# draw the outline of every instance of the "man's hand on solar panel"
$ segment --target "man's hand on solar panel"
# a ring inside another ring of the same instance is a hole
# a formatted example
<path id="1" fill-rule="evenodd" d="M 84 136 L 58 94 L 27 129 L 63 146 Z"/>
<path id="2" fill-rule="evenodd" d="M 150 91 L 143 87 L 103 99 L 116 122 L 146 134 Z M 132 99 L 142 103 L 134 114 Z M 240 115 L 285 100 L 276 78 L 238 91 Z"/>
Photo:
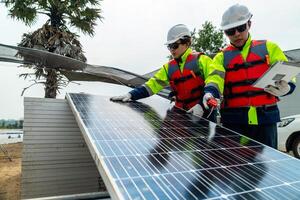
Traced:
<path id="1" fill-rule="evenodd" d="M 269 93 L 273 95 L 278 97 L 286 95 L 290 90 L 290 86 L 286 81 L 282 80 L 281 81 L 277 81 L 275 82 L 275 86 L 270 85 L 265 88 L 264 90 Z"/>
<path id="2" fill-rule="evenodd" d="M 196 116 L 201 117 L 203 116 L 204 112 L 204 111 L 201 105 L 200 104 L 196 104 L 196 105 L 192 107 L 192 108 L 187 111 L 187 113 L 190 113 Z"/>
<path id="3" fill-rule="evenodd" d="M 119 96 L 115 96 L 110 98 L 111 101 L 116 101 L 127 102 L 131 101 L 131 95 L 132 94 L 128 93 L 127 94 Z"/>

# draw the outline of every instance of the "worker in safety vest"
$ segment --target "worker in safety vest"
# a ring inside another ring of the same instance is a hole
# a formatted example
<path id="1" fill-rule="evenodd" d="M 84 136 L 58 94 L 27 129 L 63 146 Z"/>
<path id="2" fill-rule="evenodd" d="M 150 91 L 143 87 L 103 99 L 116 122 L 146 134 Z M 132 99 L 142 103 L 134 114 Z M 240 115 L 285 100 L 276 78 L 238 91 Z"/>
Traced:
<path id="1" fill-rule="evenodd" d="M 207 117 L 209 110 L 209 101 L 220 97 L 223 91 L 224 79 L 224 70 L 223 66 L 216 66 L 219 68 L 210 68 L 211 60 L 208 56 L 195 52 L 190 48 L 191 42 L 191 34 L 188 28 L 184 24 L 179 24 L 172 27 L 168 32 L 166 45 L 170 52 L 173 59 L 163 65 L 161 69 L 143 85 L 136 88 L 127 94 L 120 96 L 112 97 L 111 101 L 121 101 L 126 102 L 132 100 L 136 100 L 147 97 L 157 93 L 167 86 L 170 86 L 175 97 L 175 107 L 182 109 L 201 117 Z M 208 119 L 215 121 L 215 115 L 213 115 Z"/>
<path id="2" fill-rule="evenodd" d="M 275 43 L 264 40 L 252 40 L 249 30 L 252 24 L 251 19 L 252 15 L 246 6 L 236 4 L 227 9 L 222 16 L 221 28 L 230 41 L 230 44 L 226 47 L 214 57 L 212 64 L 215 68 L 219 68 L 224 65 L 225 72 L 224 98 L 221 107 L 221 121 L 224 126 L 247 136 L 274 148 L 277 148 L 277 129 L 276 122 L 280 121 L 279 111 L 276 103 L 279 101 L 279 97 L 287 95 L 293 92 L 296 85 L 292 82 L 278 81 L 275 86 L 269 86 L 263 89 L 250 86 L 267 71 L 271 65 L 278 61 L 287 61 L 286 57 L 282 51 Z"/>

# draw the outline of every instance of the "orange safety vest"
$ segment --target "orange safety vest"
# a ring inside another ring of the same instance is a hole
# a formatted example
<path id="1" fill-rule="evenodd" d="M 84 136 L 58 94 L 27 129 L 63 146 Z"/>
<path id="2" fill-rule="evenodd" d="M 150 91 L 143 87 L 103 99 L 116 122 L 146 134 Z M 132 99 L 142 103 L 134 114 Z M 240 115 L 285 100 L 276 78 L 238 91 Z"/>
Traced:
<path id="1" fill-rule="evenodd" d="M 182 72 L 181 72 L 178 64 L 173 58 L 168 64 L 168 76 L 170 84 L 172 91 L 176 97 L 175 106 L 183 109 L 187 110 L 191 108 L 199 102 L 203 95 L 203 89 L 205 84 L 203 77 L 203 73 L 200 72 L 199 63 L 199 58 L 202 53 L 192 53 L 194 54 L 189 54 L 187 58 Z"/>
<path id="2" fill-rule="evenodd" d="M 269 61 L 269 57 L 266 45 L 266 41 L 259 41 L 253 40 L 247 57 L 245 62 L 239 50 L 231 45 L 227 47 L 223 50 L 224 56 L 224 64 L 226 71 L 225 78 L 224 95 L 223 108 L 234 108 L 239 107 L 258 106 L 275 104 L 278 100 L 278 98 L 266 92 L 262 89 L 250 86 L 259 78 L 269 69 L 270 65 Z"/>

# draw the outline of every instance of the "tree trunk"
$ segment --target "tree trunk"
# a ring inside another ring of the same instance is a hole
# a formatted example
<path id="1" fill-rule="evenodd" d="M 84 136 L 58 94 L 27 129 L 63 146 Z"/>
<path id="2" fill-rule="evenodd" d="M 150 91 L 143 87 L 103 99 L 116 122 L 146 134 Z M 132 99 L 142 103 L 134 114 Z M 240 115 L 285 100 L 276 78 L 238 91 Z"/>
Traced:
<path id="1" fill-rule="evenodd" d="M 47 73 L 47 76 L 45 86 L 45 98 L 56 98 L 58 87 L 58 82 L 57 77 L 58 79 L 57 71 L 54 69 L 46 69 Z"/>

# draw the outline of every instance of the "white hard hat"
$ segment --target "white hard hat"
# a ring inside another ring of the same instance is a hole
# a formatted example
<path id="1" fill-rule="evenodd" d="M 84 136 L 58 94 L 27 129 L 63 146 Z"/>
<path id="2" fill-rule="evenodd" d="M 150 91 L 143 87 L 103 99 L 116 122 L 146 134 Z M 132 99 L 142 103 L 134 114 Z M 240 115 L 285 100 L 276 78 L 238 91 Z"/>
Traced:
<path id="1" fill-rule="evenodd" d="M 244 24 L 251 19 L 252 15 L 249 11 L 247 7 L 243 5 L 235 4 L 227 9 L 224 13 L 222 17 L 221 28 L 223 30 L 225 30 L 242 25 L 243 24 Z"/>
<path id="2" fill-rule="evenodd" d="M 166 41 L 165 45 L 171 44 L 175 42 L 180 39 L 181 39 L 185 36 L 191 37 L 191 34 L 189 30 L 186 25 L 182 24 L 178 24 L 174 26 L 168 31 L 167 38 L 167 43 Z"/>

